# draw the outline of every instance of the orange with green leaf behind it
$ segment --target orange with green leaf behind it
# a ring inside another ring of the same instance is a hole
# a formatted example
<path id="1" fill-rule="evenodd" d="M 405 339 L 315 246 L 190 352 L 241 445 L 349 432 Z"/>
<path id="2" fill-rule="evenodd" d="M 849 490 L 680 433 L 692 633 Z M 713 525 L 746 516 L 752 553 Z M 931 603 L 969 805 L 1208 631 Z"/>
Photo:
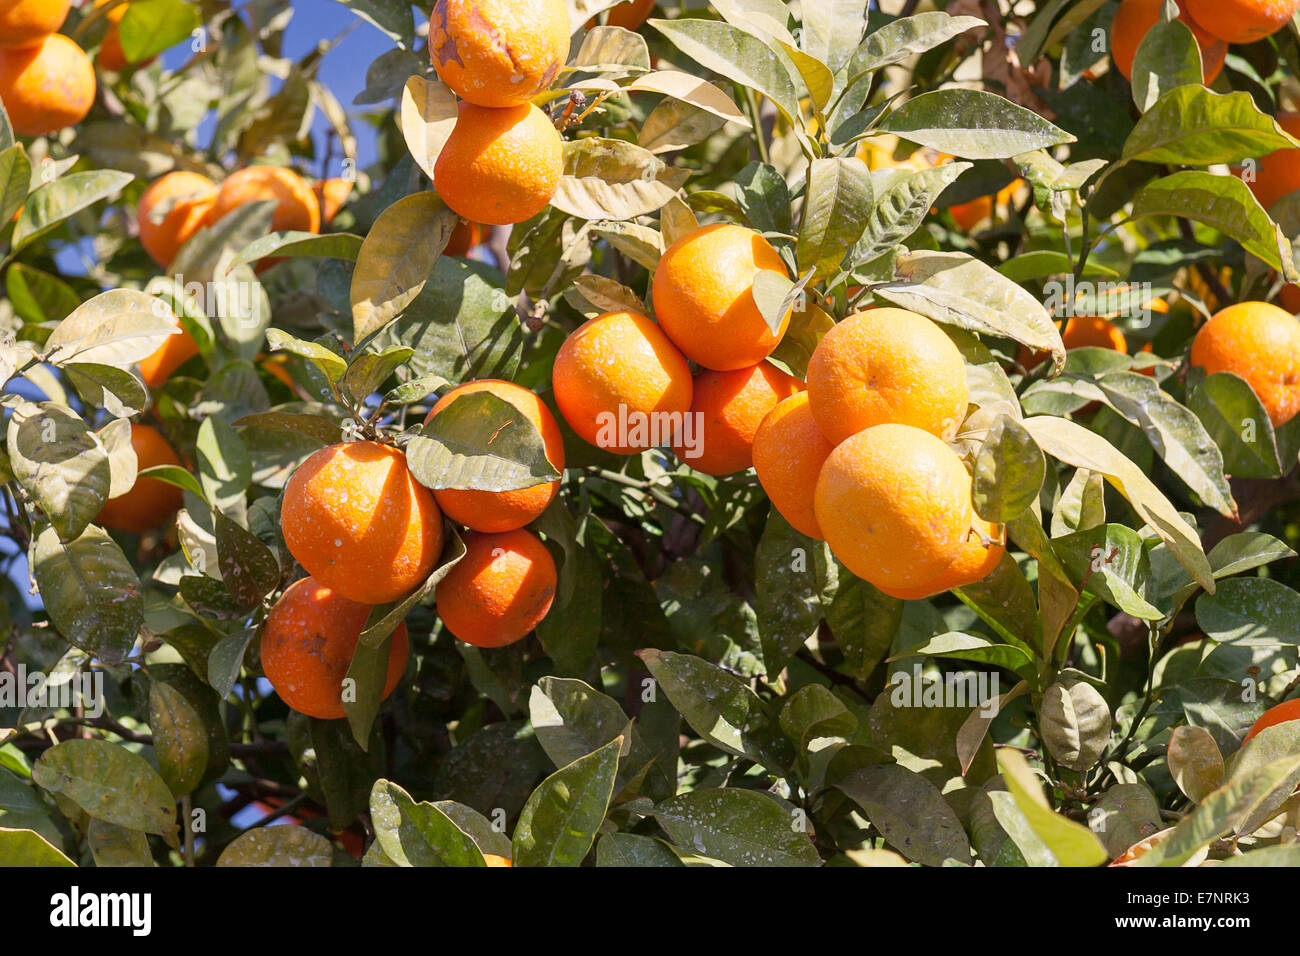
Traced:
<path id="1" fill-rule="evenodd" d="M 893 307 L 871 309 L 851 315 L 828 331 L 813 351 L 806 374 L 812 411 L 825 436 L 835 444 L 866 428 L 887 423 L 911 425 L 945 439 L 952 436 L 965 418 L 969 399 L 964 360 L 959 350 L 936 323 L 916 313 Z"/>
<path id="2" fill-rule="evenodd" d="M 507 225 L 527 220 L 546 207 L 559 184 L 564 166 L 563 140 L 548 116 L 531 103 L 503 109 L 491 109 L 461 102 L 455 124 L 435 163 L 434 186 L 451 210 L 470 221 L 493 225 Z"/>
<path id="3" fill-rule="evenodd" d="M 436 0 L 429 23 L 428 42 L 431 61 L 439 77 L 463 100 L 487 108 L 503 108 L 525 104 L 551 85 L 565 64 L 571 43 L 567 6 L 560 0 Z"/>
<path id="4" fill-rule="evenodd" d="M 1245 178 L 1245 167 L 1233 167 L 1232 172 L 1243 178 L 1257 200 L 1266 210 L 1283 197 L 1300 189 L 1300 148 L 1284 148 L 1259 158 L 1249 178 Z M 1300 138 L 1300 112 L 1280 111 L 1275 117 L 1278 126 L 1294 138 Z"/>
<path id="5" fill-rule="evenodd" d="M 948 211 L 956 223 L 964 232 L 969 233 L 986 220 L 992 219 L 998 210 L 1005 208 L 1019 190 L 1026 182 L 1022 179 L 1017 178 L 994 194 L 983 196 L 949 207 Z"/>
<path id="6" fill-rule="evenodd" d="M 310 576 L 294 582 L 282 594 L 269 613 L 261 632 L 260 661 L 267 680 L 290 708 L 308 716 L 324 720 L 344 718 L 343 682 L 372 607 L 348 599 Z M 409 650 L 409 642 L 406 624 L 401 622 L 391 636 L 383 697 L 388 698 L 404 674 Z"/>
<path id="7" fill-rule="evenodd" d="M 166 174 L 153 182 L 142 194 L 137 207 L 137 225 L 141 242 L 149 256 L 164 269 L 170 266 L 180 248 L 207 223 L 217 201 L 218 190 L 216 184 L 204 174 L 178 170 Z"/>
<path id="8" fill-rule="evenodd" d="M 1190 356 L 1190 364 L 1210 374 L 1229 372 L 1237 375 L 1249 383 L 1275 427 L 1280 427 L 1300 413 L 1300 321 L 1281 308 L 1265 302 L 1243 302 L 1228 307 L 1215 314 L 1195 335 Z"/>
<path id="9" fill-rule="evenodd" d="M 147 531 L 170 519 L 183 504 L 183 494 L 180 488 L 154 478 L 138 478 L 131 489 L 124 494 L 106 501 L 95 521 L 107 529 L 136 533 Z M 181 460 L 163 435 L 151 425 L 131 423 L 131 444 L 136 454 L 138 471 L 161 465 L 183 466 Z"/>
<path id="10" fill-rule="evenodd" d="M 0 49 L 14 49 L 33 45 L 59 30 L 66 18 L 71 6 L 71 0 L 0 0 Z"/>
<path id="11" fill-rule="evenodd" d="M 209 217 L 209 222 L 216 222 L 237 208 L 251 202 L 276 201 L 271 227 L 275 231 L 302 231 L 316 233 L 320 231 L 321 211 L 315 193 L 310 185 L 293 170 L 283 166 L 255 165 L 234 172 L 222 182 Z"/>
<path id="12" fill-rule="evenodd" d="M 922 587 L 935 580 L 955 560 L 972 523 L 971 478 L 954 451 L 930 432 L 904 424 L 882 424 L 860 431 L 838 445 L 823 465 L 813 496 L 816 518 L 834 555 L 857 576 L 878 587 L 898 590 Z"/>
<path id="13" fill-rule="evenodd" d="M 807 390 L 801 390 L 778 404 L 764 417 L 755 435 L 752 450 L 753 463 L 759 481 L 772 504 L 794 529 L 816 540 L 824 537 L 814 510 L 814 492 L 823 465 L 835 447 L 823 434 L 812 413 Z"/>
<path id="14" fill-rule="evenodd" d="M 1255 737 L 1258 733 L 1267 728 L 1291 721 L 1300 720 L 1300 697 L 1282 703 L 1268 709 L 1251 727 L 1243 740 L 1243 745 Z"/>
<path id="15" fill-rule="evenodd" d="M 1185 0 L 1186 11 L 1205 30 L 1229 44 L 1246 44 L 1265 38 L 1282 29 L 1291 19 L 1300 5 L 1300 0 Z"/>
<path id="16" fill-rule="evenodd" d="M 1123 0 L 1115 13 L 1110 32 L 1112 62 L 1126 79 L 1132 79 L 1132 68 L 1138 47 L 1145 36 L 1161 19 L 1164 0 Z M 1223 67 L 1227 51 L 1227 44 L 1209 31 L 1189 9 L 1190 4 L 1179 0 L 1179 20 L 1189 27 L 1201 52 L 1203 79 L 1207 85 L 1213 82 Z"/>
<path id="17" fill-rule="evenodd" d="M 595 317 L 577 328 L 560 346 L 553 365 L 552 382 L 556 402 L 565 420 L 581 438 L 589 443 L 618 454 L 632 454 L 671 440 L 673 426 L 680 427 L 691 408 L 693 384 L 688 362 L 654 321 L 632 312 L 614 312 Z"/>
<path id="18" fill-rule="evenodd" d="M 199 354 L 199 349 L 193 338 L 177 320 L 178 331 L 167 338 L 161 346 L 140 362 L 141 378 L 150 389 L 160 388 L 177 369 L 191 358 Z"/>
<path id="19" fill-rule="evenodd" d="M 655 270 L 652 289 L 656 317 L 663 330 L 685 356 L 711 370 L 726 371 L 752 366 L 764 360 L 778 345 L 791 319 L 787 312 L 775 334 L 765 321 L 752 292 L 757 272 L 767 270 L 788 277 L 786 266 L 774 247 L 758 232 L 735 224 L 713 224 L 694 229 L 667 247 Z"/>
<path id="20" fill-rule="evenodd" d="M 466 489 L 444 489 L 433 492 L 443 513 L 453 521 L 476 531 L 498 533 L 521 528 L 541 515 L 559 491 L 560 481 L 556 480 L 526 488 L 500 492 Z M 542 437 L 547 459 L 557 471 L 563 472 L 565 465 L 563 439 L 558 425 L 547 407 L 536 394 L 515 384 L 499 380 L 479 380 L 456 387 L 443 395 L 426 416 L 426 424 L 459 397 L 480 392 L 487 392 L 510 404 L 531 421 Z"/>
<path id="21" fill-rule="evenodd" d="M 691 412 L 698 426 L 690 444 L 680 439 L 672 445 L 678 458 L 695 470 L 717 476 L 727 475 L 746 470 L 754 465 L 754 441 L 756 432 L 767 414 L 782 401 L 804 388 L 802 382 L 765 360 L 752 367 L 722 372 L 705 369 L 694 376 Z"/>
<path id="22" fill-rule="evenodd" d="M 285 541 L 294 558 L 319 582 L 351 600 L 365 604 L 382 604 L 402 597 L 424 582 L 437 562 L 443 543 L 442 516 L 432 492 L 416 481 L 407 466 L 404 452 L 394 447 L 366 440 L 331 445 L 312 454 L 296 469 L 284 487 L 280 521 Z"/>
<path id="23" fill-rule="evenodd" d="M 24 137 L 48 135 L 78 123 L 88 114 L 94 102 L 97 87 L 93 66 L 79 46 L 65 35 L 55 33 L 31 46 L 12 49 L 0 49 L 0 98 L 14 131 Z"/>
<path id="24" fill-rule="evenodd" d="M 436 586 L 436 601 L 438 614 L 449 631 L 461 641 L 483 648 L 502 647 L 522 639 L 544 619 L 552 605 L 557 579 L 554 559 L 542 541 L 524 528 L 499 534 L 468 532 L 465 536 L 466 553 Z"/>

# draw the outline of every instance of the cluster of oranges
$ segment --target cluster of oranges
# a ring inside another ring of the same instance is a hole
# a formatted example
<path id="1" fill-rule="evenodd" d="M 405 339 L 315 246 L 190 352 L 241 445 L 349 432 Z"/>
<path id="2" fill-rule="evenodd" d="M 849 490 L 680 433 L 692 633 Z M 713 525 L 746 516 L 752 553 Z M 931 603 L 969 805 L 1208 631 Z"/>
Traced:
<path id="1" fill-rule="evenodd" d="M 97 87 L 93 66 L 83 50 L 70 38 L 58 32 L 70 10 L 71 0 L 0 0 L 0 98 L 14 130 L 20 136 L 43 136 L 79 123 L 88 113 L 94 103 Z"/>
<path id="2" fill-rule="evenodd" d="M 428 42 L 431 61 L 439 77 L 459 98 L 457 120 L 434 165 L 434 187 L 452 210 L 470 222 L 497 225 L 513 224 L 531 218 L 547 206 L 559 184 L 564 165 L 563 142 L 549 115 L 530 101 L 549 88 L 567 60 L 570 40 L 569 20 L 564 0 L 439 0 L 429 22 Z"/>
<path id="3" fill-rule="evenodd" d="M 443 515 L 468 529 L 464 535 L 466 553 L 435 587 L 436 608 L 446 628 L 459 639 L 479 647 L 501 647 L 526 637 L 548 613 L 556 590 L 557 568 L 546 545 L 524 527 L 543 512 L 558 492 L 559 480 L 516 491 L 430 490 L 415 480 L 400 449 L 376 442 L 353 441 L 322 448 L 297 468 L 284 489 L 280 523 L 287 548 L 309 576 L 289 586 L 269 613 L 262 635 L 261 660 L 267 678 L 290 707 L 311 716 L 330 720 L 344 716 L 340 689 L 371 606 L 395 601 L 419 587 L 432 572 L 444 548 Z M 557 423 L 534 393 L 507 381 L 485 380 L 460 385 L 443 396 L 428 413 L 428 422 L 461 396 L 486 391 L 511 405 L 538 428 L 549 460 L 558 472 L 564 469 L 563 442 Z M 385 697 L 393 690 L 405 667 L 409 643 L 404 623 L 392 634 Z"/>
<path id="4" fill-rule="evenodd" d="M 1002 559 L 1001 531 L 972 513 L 970 475 L 947 443 L 966 416 L 969 397 L 962 355 L 942 330 L 927 318 L 901 309 L 872 309 L 850 316 L 826 334 L 811 357 L 804 383 L 768 361 L 790 323 L 788 313 L 775 331 L 766 322 L 753 296 L 754 278 L 763 269 L 789 276 L 777 251 L 758 233 L 737 225 L 717 224 L 698 228 L 673 242 L 657 265 L 652 288 L 656 320 L 629 311 L 608 313 L 584 322 L 561 346 L 553 367 L 553 389 L 562 414 L 582 439 L 616 453 L 631 454 L 651 447 L 667 428 L 633 427 L 636 421 L 671 421 L 676 453 L 694 469 L 719 476 L 753 468 L 774 506 L 799 532 L 825 541 L 851 571 L 892 595 L 914 599 L 980 580 Z M 686 439 L 693 423 L 698 423 L 698 444 Z M 703 367 L 693 377 L 690 362 Z"/>
<path id="5" fill-rule="evenodd" d="M 1180 21 L 1191 29 L 1201 53 L 1204 83 L 1210 84 L 1216 78 L 1224 65 L 1228 45 L 1250 43 L 1266 38 L 1284 27 L 1300 5 L 1300 0 L 1177 0 Z M 1122 0 L 1115 14 L 1111 28 L 1111 52 L 1113 63 L 1126 79 L 1131 79 L 1133 63 L 1141 41 L 1160 19 L 1164 0 Z"/>

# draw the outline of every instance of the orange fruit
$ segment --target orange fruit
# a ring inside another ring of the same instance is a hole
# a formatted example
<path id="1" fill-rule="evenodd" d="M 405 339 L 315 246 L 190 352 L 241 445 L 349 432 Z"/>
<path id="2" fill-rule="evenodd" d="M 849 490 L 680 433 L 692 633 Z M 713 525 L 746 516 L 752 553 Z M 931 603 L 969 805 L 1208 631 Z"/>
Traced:
<path id="1" fill-rule="evenodd" d="M 1289 283 L 1282 287 L 1279 294 L 1279 303 L 1286 310 L 1294 315 L 1300 312 L 1300 285 Z"/>
<path id="2" fill-rule="evenodd" d="M 140 366 L 141 377 L 148 388 L 157 388 L 164 384 L 176 369 L 198 353 L 197 343 L 177 320 L 177 332 L 168 337 L 156 351 L 141 361 Z"/>
<path id="3" fill-rule="evenodd" d="M 878 588 L 886 595 L 905 600 L 918 600 L 948 591 L 954 588 L 970 585 L 982 580 L 995 570 L 1005 553 L 1004 534 L 1000 527 L 973 514 L 971 529 L 960 546 L 956 558 L 937 577 L 920 586 L 909 588 Z M 992 543 L 986 545 L 985 538 Z"/>
<path id="4" fill-rule="evenodd" d="M 1258 159 L 1253 179 L 1246 182 L 1259 203 L 1267 210 L 1278 200 L 1300 188 L 1300 149 L 1288 148 L 1275 151 Z M 1279 112 L 1275 118 L 1278 125 L 1286 132 L 1294 137 L 1300 136 L 1300 112 Z M 1233 170 L 1236 175 L 1242 175 L 1240 167 Z"/>
<path id="5" fill-rule="evenodd" d="M 270 227 L 275 231 L 302 231 L 316 233 L 320 231 L 321 211 L 312 187 L 294 171 L 286 167 L 269 165 L 257 165 L 238 170 L 227 177 L 221 185 L 209 217 L 209 222 L 216 222 L 235 209 L 247 203 L 273 200 L 277 202 Z"/>
<path id="6" fill-rule="evenodd" d="M 435 498 L 443 513 L 453 521 L 477 531 L 499 533 L 521 528 L 539 516 L 552 501 L 559 489 L 560 481 L 556 480 L 522 489 L 500 492 L 452 489 L 434 491 Z M 550 411 L 536 394 L 510 382 L 489 379 L 472 382 L 456 387 L 440 398 L 427 415 L 426 424 L 458 397 L 479 392 L 488 392 L 513 406 L 533 423 L 543 439 L 547 460 L 559 471 L 563 472 L 565 463 L 562 433 Z"/>
<path id="7" fill-rule="evenodd" d="M 280 522 L 286 544 L 297 562 L 322 584 L 361 604 L 381 604 L 397 600 L 425 581 L 440 555 L 443 541 L 442 516 L 431 491 L 418 483 L 407 467 L 404 453 L 397 448 L 372 442 L 359 441 L 336 444 L 315 452 L 297 468 L 284 487 Z"/>
<path id="8" fill-rule="evenodd" d="M 437 0 L 429 23 L 428 42 L 431 60 L 439 77 L 461 98 L 480 107 L 501 108 L 525 104 L 552 84 L 568 57 L 570 42 L 569 18 L 564 0 Z"/>
<path id="9" fill-rule="evenodd" d="M 173 171 L 154 181 L 141 196 L 137 209 L 137 222 L 141 242 L 149 256 L 164 269 L 170 266 L 179 249 L 204 226 L 217 200 L 217 186 L 205 175 L 188 171 Z M 156 208 L 166 203 L 164 210 Z"/>
<path id="10" fill-rule="evenodd" d="M 606 20 L 607 25 L 615 26 L 634 31 L 644 24 L 655 6 L 656 0 L 628 0 L 609 9 Z"/>
<path id="11" fill-rule="evenodd" d="M 1300 5 L 1300 0 L 1186 0 L 1187 13 L 1206 31 L 1229 44 L 1250 43 L 1271 35 L 1284 27 Z"/>
<path id="12" fill-rule="evenodd" d="M 656 318 L 667 335 L 687 357 L 709 369 L 725 371 L 753 366 L 765 359 L 777 346 L 789 323 L 789 314 L 782 319 L 778 333 L 773 334 L 759 310 L 751 290 L 758 270 L 768 270 L 789 276 L 783 260 L 767 240 L 752 229 L 730 224 L 715 224 L 698 228 L 677 239 L 664 253 L 654 273 L 652 293 Z"/>
<path id="13" fill-rule="evenodd" d="M 505 646 L 523 638 L 536 627 L 549 611 L 556 588 L 556 568 L 549 550 L 536 536 L 523 528 L 499 534 L 468 532 L 465 536 L 466 554 L 436 586 L 436 602 L 438 613 L 447 629 L 460 640 L 479 647 L 492 648 Z"/>
<path id="14" fill-rule="evenodd" d="M 908 424 L 943 438 L 951 437 L 965 418 L 969 396 L 962 354 L 939 326 L 924 316 L 899 308 L 876 308 L 849 316 L 827 332 L 810 357 L 806 377 L 813 414 L 826 437 L 836 444 L 863 429 L 886 423 Z"/>
<path id="15" fill-rule="evenodd" d="M 1025 182 L 1021 179 L 1016 179 L 993 195 L 987 195 L 949 207 L 949 212 L 958 226 L 966 233 L 970 233 L 982 222 L 993 217 L 997 209 L 1006 206 Z"/>
<path id="16" fill-rule="evenodd" d="M 510 859 L 498 855 L 490 854 L 484 854 L 484 858 L 485 862 L 488 867 L 512 867 L 512 863 Z"/>
<path id="17" fill-rule="evenodd" d="M 1300 698 L 1286 701 L 1269 709 L 1253 724 L 1243 740 L 1243 744 L 1249 741 L 1260 732 L 1269 727 L 1294 720 L 1300 719 Z"/>
<path id="18" fill-rule="evenodd" d="M 59 30 L 67 16 L 72 0 L 0 0 L 0 49 L 10 49 L 33 45 Z"/>
<path id="19" fill-rule="evenodd" d="M 1096 316 L 1073 316 L 1068 318 L 1061 332 L 1062 340 L 1067 350 L 1085 347 L 1103 348 L 1127 354 L 1127 341 L 1121 329 L 1108 319 Z M 1017 356 L 1017 361 L 1025 370 L 1033 369 L 1050 357 L 1050 352 L 1033 350 L 1021 345 Z"/>
<path id="20" fill-rule="evenodd" d="M 573 332 L 558 349 L 551 378 L 556 401 L 564 418 L 579 436 L 591 444 L 619 454 L 631 454 L 668 442 L 691 408 L 693 385 L 688 362 L 658 326 L 648 318 L 631 312 L 614 312 L 590 319 Z"/>
<path id="21" fill-rule="evenodd" d="M 1113 19 L 1110 33 L 1112 60 L 1115 66 L 1125 78 L 1131 80 L 1132 68 L 1138 47 L 1145 36 L 1161 19 L 1164 0 L 1122 0 Z M 1208 85 L 1218 76 L 1225 62 L 1227 45 L 1221 38 L 1212 34 L 1193 10 L 1194 2 L 1179 0 L 1179 19 L 1191 29 L 1201 53 L 1204 82 Z M 1224 0 L 1213 0 L 1215 4 Z"/>
<path id="22" fill-rule="evenodd" d="M 105 502 L 96 519 L 97 523 L 108 529 L 138 533 L 151 529 L 170 519 L 183 503 L 183 493 L 178 487 L 154 478 L 139 478 L 128 492 Z M 131 423 L 131 443 L 137 457 L 137 469 L 141 471 L 160 465 L 183 466 L 181 461 L 171 446 L 158 430 L 148 425 Z"/>
<path id="23" fill-rule="evenodd" d="M 529 219 L 547 206 L 559 183 L 564 165 L 563 140 L 547 115 L 531 103 L 497 110 L 461 102 L 456 123 L 435 164 L 435 187 L 448 206 L 465 219 L 492 225 L 511 224 Z"/>
<path id="24" fill-rule="evenodd" d="M 266 677 L 283 701 L 296 712 L 320 719 L 343 719 L 343 682 L 371 607 L 346 598 L 309 576 L 288 586 L 269 613 L 261 634 L 260 659 Z M 391 695 L 405 670 L 409 649 L 407 626 L 402 622 L 392 634 L 383 697 Z"/>
<path id="25" fill-rule="evenodd" d="M 320 210 L 321 222 L 322 227 L 330 223 L 346 201 L 353 187 L 353 183 L 349 180 L 341 178 L 330 178 L 315 183 L 313 190 Z"/>
<path id="26" fill-rule="evenodd" d="M 972 522 L 971 479 L 955 452 L 930 432 L 904 424 L 881 424 L 856 433 L 833 449 L 823 466 L 814 493 L 814 511 L 825 538 L 837 558 L 857 576 L 878 587 L 893 589 L 917 588 L 933 581 L 955 560 Z"/>
<path id="27" fill-rule="evenodd" d="M 1246 380 L 1255 392 L 1274 426 L 1279 427 L 1294 418 L 1300 410 L 1300 321 L 1282 309 L 1264 302 L 1243 302 L 1228 307 L 1215 314 L 1197 333 L 1193 341 L 1190 358 L 1191 365 L 1202 368 L 1209 374 L 1231 372 Z"/>
<path id="28" fill-rule="evenodd" d="M 855 155 L 864 162 L 871 171 L 898 168 L 914 171 L 921 171 L 946 162 L 950 157 L 927 148 L 917 148 L 904 158 L 895 158 L 901 144 L 899 138 L 893 134 L 880 134 L 860 143 Z"/>
<path id="29" fill-rule="evenodd" d="M 814 508 L 814 489 L 826 459 L 835 448 L 819 429 L 812 412 L 807 391 L 799 391 L 775 406 L 762 421 L 755 435 L 753 445 L 753 463 L 758 479 L 773 505 L 792 527 L 808 537 L 823 539 L 824 535 L 817 521 Z"/>
<path id="30" fill-rule="evenodd" d="M 754 366 L 730 371 L 703 370 L 694 377 L 691 413 L 700 426 L 691 448 L 681 441 L 674 442 L 674 450 L 680 459 L 697 471 L 716 476 L 732 474 L 752 467 L 754 438 L 760 424 L 777 404 L 804 388 L 803 383 L 766 361 Z"/>
<path id="31" fill-rule="evenodd" d="M 480 224 L 462 219 L 454 229 L 444 250 L 443 254 L 448 256 L 461 257 L 466 255 L 483 241 L 483 232 Z"/>
<path id="32" fill-rule="evenodd" d="M 94 102 L 97 87 L 93 67 L 81 48 L 65 35 L 55 33 L 31 46 L 14 49 L 0 49 L 0 97 L 15 132 L 26 137 L 47 135 L 78 123 L 87 115 Z"/>

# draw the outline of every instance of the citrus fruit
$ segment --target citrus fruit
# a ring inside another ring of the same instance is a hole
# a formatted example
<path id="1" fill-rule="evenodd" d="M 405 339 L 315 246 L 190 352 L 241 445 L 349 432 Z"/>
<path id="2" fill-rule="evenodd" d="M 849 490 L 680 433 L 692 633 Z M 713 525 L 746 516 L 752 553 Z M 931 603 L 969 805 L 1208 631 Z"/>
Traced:
<path id="1" fill-rule="evenodd" d="M 615 26 L 634 31 L 644 24 L 655 6 L 656 0 L 627 0 L 609 9 L 607 14 L 606 23 L 611 26 Z"/>
<path id="2" fill-rule="evenodd" d="M 155 478 L 138 478 L 131 489 L 124 494 L 106 501 L 96 519 L 97 523 L 108 529 L 137 533 L 151 529 L 171 518 L 183 503 L 183 494 L 180 488 Z M 138 472 L 161 464 L 183 467 L 181 461 L 163 435 L 153 427 L 145 424 L 131 423 L 131 444 L 136 454 Z"/>
<path id="3" fill-rule="evenodd" d="M 25 137 L 47 135 L 78 123 L 86 116 L 94 102 L 97 87 L 93 67 L 81 48 L 65 35 L 54 33 L 30 46 L 12 49 L 0 49 L 0 98 L 14 131 Z"/>
<path id="4" fill-rule="evenodd" d="M 442 516 L 431 491 L 418 483 L 407 467 L 405 456 L 399 449 L 373 442 L 358 441 L 335 444 L 315 452 L 297 468 L 284 487 L 280 521 L 286 544 L 297 562 L 322 584 L 361 604 L 380 604 L 396 600 L 424 582 L 440 555 L 443 539 Z"/>
<path id="5" fill-rule="evenodd" d="M 1004 533 L 999 526 L 973 514 L 972 527 L 963 541 L 953 562 L 936 577 L 919 586 L 910 588 L 879 588 L 884 594 L 904 600 L 919 600 L 956 588 L 970 585 L 982 580 L 995 570 L 1005 554 Z"/>
<path id="6" fill-rule="evenodd" d="M 523 105 L 551 85 L 567 59 L 570 43 L 569 18 L 564 0 L 437 0 L 429 23 L 428 42 L 431 60 L 439 77 L 462 99 L 482 107 L 499 108 Z"/>
<path id="7" fill-rule="evenodd" d="M 1243 744 L 1249 741 L 1260 732 L 1269 727 L 1294 720 L 1300 719 L 1300 697 L 1282 703 L 1270 708 L 1253 724 L 1243 740 Z"/>
<path id="8" fill-rule="evenodd" d="M 1230 44 L 1246 44 L 1265 38 L 1282 29 L 1295 13 L 1300 0 L 1186 0 L 1185 6 L 1191 17 L 1206 31 Z"/>
<path id="9" fill-rule="evenodd" d="M 60 29 L 71 7 L 71 0 L 0 0 L 0 48 L 9 49 L 34 45 Z"/>
<path id="10" fill-rule="evenodd" d="M 505 646 L 523 638 L 536 627 L 549 611 L 556 588 L 556 568 L 548 548 L 535 536 L 523 528 L 499 534 L 468 532 L 465 536 L 466 554 L 436 586 L 436 601 L 438 613 L 447 629 L 460 640 L 479 647 L 489 648 Z"/>
<path id="11" fill-rule="evenodd" d="M 1246 380 L 1255 392 L 1274 426 L 1279 427 L 1292 419 L 1300 410 L 1300 321 L 1282 309 L 1265 302 L 1243 302 L 1228 307 L 1215 314 L 1196 334 L 1191 351 L 1190 364 L 1205 369 L 1207 374 L 1231 372 Z"/>
<path id="12" fill-rule="evenodd" d="M 1252 178 L 1245 181 L 1260 204 L 1267 210 L 1282 197 L 1300 189 L 1300 148 L 1287 148 L 1272 152 L 1258 159 Z M 1278 126 L 1293 137 L 1300 137 L 1300 112 L 1278 112 L 1275 118 Z M 1241 169 L 1233 169 L 1237 174 L 1241 174 Z"/>
<path id="13" fill-rule="evenodd" d="M 1124 77 L 1131 80 L 1133 63 L 1141 41 L 1156 23 L 1160 21 L 1164 0 L 1123 0 L 1115 13 L 1110 32 L 1112 61 Z M 1212 83 L 1223 67 L 1228 46 L 1223 40 L 1209 32 L 1189 10 L 1191 4 L 1179 0 L 1179 20 L 1189 27 L 1195 38 L 1201 53 L 1203 79 L 1206 84 Z"/>
<path id="14" fill-rule="evenodd" d="M 772 504 L 791 526 L 804 535 L 816 539 L 824 537 L 814 511 L 814 490 L 823 465 L 834 448 L 821 431 L 813 416 L 807 391 L 799 391 L 776 405 L 761 422 L 754 438 L 752 454 L 756 475 Z"/>
<path id="15" fill-rule="evenodd" d="M 319 232 L 321 221 L 320 205 L 312 188 L 302 177 L 287 167 L 268 165 L 255 165 L 233 172 L 221 185 L 208 221 L 216 222 L 237 208 L 251 202 L 272 201 L 277 202 L 270 227 L 275 231 L 294 231 Z"/>
<path id="16" fill-rule="evenodd" d="M 322 228 L 330 223 L 345 203 L 353 188 L 353 181 L 342 178 L 331 178 L 318 181 L 312 186 L 320 210 L 321 224 Z"/>
<path id="17" fill-rule="evenodd" d="M 757 365 L 776 348 L 789 323 L 790 315 L 783 316 L 777 333 L 770 329 L 753 297 L 754 276 L 763 269 L 789 277 L 784 262 L 765 237 L 750 229 L 729 223 L 703 226 L 677 239 L 663 254 L 655 271 L 652 290 L 656 318 L 667 335 L 687 357 L 709 369 L 725 371 Z"/>
<path id="18" fill-rule="evenodd" d="M 476 531 L 503 532 L 523 527 L 541 514 L 559 491 L 560 481 L 556 480 L 526 488 L 500 492 L 452 489 L 434 491 L 438 505 L 444 514 L 453 521 Z M 533 423 L 543 439 L 547 460 L 561 473 L 565 465 L 563 439 L 558 425 L 547 407 L 533 392 L 509 382 L 497 380 L 480 380 L 459 386 L 446 393 L 430 410 L 425 422 L 431 420 L 459 397 L 479 392 L 488 392 L 513 406 Z"/>
<path id="19" fill-rule="evenodd" d="M 828 331 L 816 347 L 809 361 L 806 377 L 813 414 L 828 439 L 836 444 L 866 428 L 885 423 L 908 424 L 944 438 L 951 437 L 965 418 L 969 396 L 962 354 L 939 326 L 924 316 L 899 308 L 876 308 L 851 315 Z"/>
<path id="20" fill-rule="evenodd" d="M 765 360 L 751 367 L 728 371 L 703 370 L 694 377 L 691 411 L 700 433 L 691 435 L 690 446 L 681 440 L 674 443 L 674 450 L 678 457 L 695 470 L 717 476 L 732 474 L 752 467 L 754 438 L 762 420 L 778 403 L 804 388 L 801 382 Z"/>
<path id="21" fill-rule="evenodd" d="M 163 268 L 169 267 L 181 246 L 203 227 L 216 202 L 217 188 L 211 179 L 199 173 L 184 171 L 173 171 L 154 181 L 142 194 L 137 207 L 137 220 L 140 239 L 147 253 Z"/>
<path id="22" fill-rule="evenodd" d="M 461 258 L 483 242 L 483 231 L 480 224 L 461 219 L 454 229 L 442 254 Z"/>
<path id="23" fill-rule="evenodd" d="M 158 349 L 140 362 L 141 378 L 149 388 L 157 388 L 164 384 L 174 371 L 199 352 L 197 345 L 192 337 L 177 320 L 177 332 L 168 337 Z"/>

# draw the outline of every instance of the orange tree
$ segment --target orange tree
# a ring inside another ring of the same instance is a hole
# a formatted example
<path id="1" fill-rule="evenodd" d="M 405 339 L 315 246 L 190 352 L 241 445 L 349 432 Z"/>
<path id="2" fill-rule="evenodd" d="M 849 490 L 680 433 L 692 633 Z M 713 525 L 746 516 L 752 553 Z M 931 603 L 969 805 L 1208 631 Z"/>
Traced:
<path id="1" fill-rule="evenodd" d="M 653 3 L 346 0 L 358 18 L 391 39 L 357 100 L 378 133 L 378 160 L 358 169 L 352 113 L 331 93 L 324 43 L 297 62 L 282 56 L 284 18 L 219 2 L 49 3 L 0 1 L 0 223 L 6 597 L 0 641 L 0 861 L 60 865 L 760 865 L 1297 863 L 1299 536 L 1300 362 L 1293 241 L 1300 231 L 1294 2 L 1066 2 L 916 4 L 759 0 Z"/>

